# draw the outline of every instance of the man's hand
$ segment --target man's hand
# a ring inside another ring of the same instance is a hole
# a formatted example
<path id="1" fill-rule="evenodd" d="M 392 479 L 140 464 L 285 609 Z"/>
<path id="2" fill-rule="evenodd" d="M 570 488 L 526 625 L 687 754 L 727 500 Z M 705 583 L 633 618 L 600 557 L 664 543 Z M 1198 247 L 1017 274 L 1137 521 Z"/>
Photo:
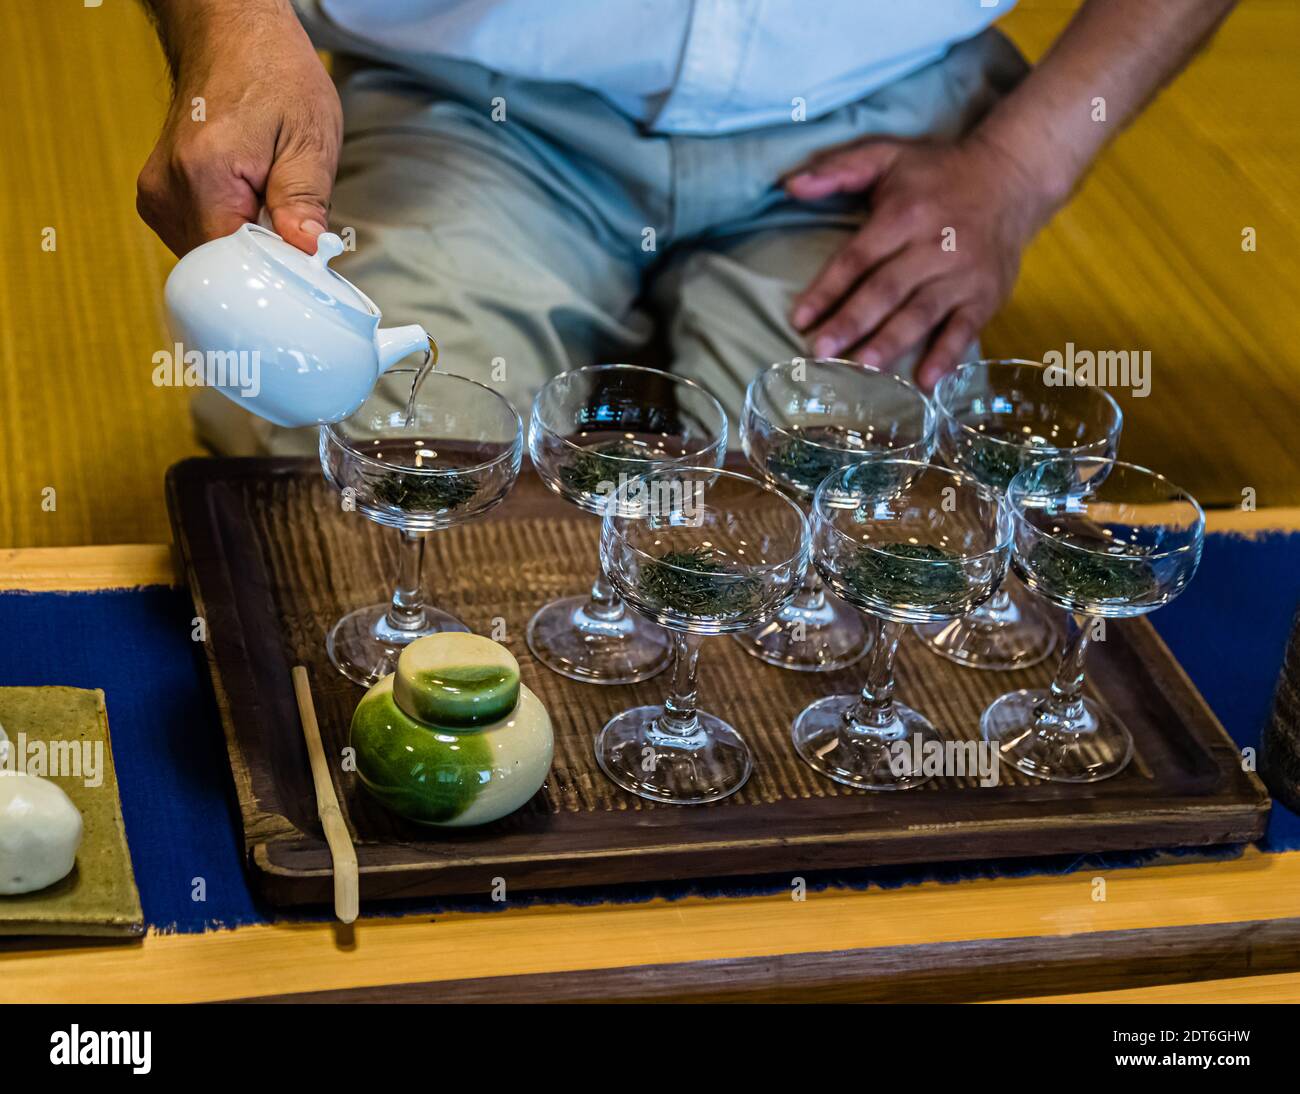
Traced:
<path id="1" fill-rule="evenodd" d="M 1136 9 L 1130 0 L 1084 0 L 1068 27 L 1036 67 L 957 145 L 941 145 L 872 140 L 825 154 L 786 180 L 787 191 L 797 199 L 814 200 L 836 193 L 870 190 L 870 219 L 849 245 L 832 259 L 794 303 L 792 323 L 808 334 L 818 355 L 850 356 L 869 364 L 888 364 L 909 348 L 925 346 L 916 376 L 927 389 L 948 370 L 1011 290 L 1023 246 L 1066 199 L 1102 148 L 1190 60 L 1232 8 L 1236 0 L 1168 0 Z M 946 252 L 941 245 L 949 227 L 955 249 Z"/>
<path id="2" fill-rule="evenodd" d="M 869 191 L 869 219 L 795 300 L 791 317 L 818 357 L 844 357 L 885 368 L 913 349 L 923 348 L 916 379 L 927 390 L 956 363 L 1013 288 L 1022 249 L 1054 208 L 1048 194 L 1039 193 L 1019 165 L 987 142 L 973 136 L 956 145 L 872 139 L 823 154 L 785 180 L 786 191 L 796 199 L 813 201 L 838 193 Z"/>
<path id="3" fill-rule="evenodd" d="M 264 204 L 278 234 L 310 254 L 315 250 L 315 238 L 325 228 L 341 139 L 342 121 L 338 95 L 291 8 L 281 0 L 203 0 L 185 8 L 183 23 L 175 0 L 154 0 L 151 4 L 173 68 L 176 94 L 161 135 L 137 182 L 138 213 L 177 255 L 256 220 Z M 196 120 L 196 99 L 202 99 L 201 120 Z"/>

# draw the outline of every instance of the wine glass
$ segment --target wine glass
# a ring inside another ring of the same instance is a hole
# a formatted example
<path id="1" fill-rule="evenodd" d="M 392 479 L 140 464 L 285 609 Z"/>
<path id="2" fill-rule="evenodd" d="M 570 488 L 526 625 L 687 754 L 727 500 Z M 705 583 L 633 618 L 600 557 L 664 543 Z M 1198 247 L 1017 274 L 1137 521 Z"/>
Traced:
<path id="1" fill-rule="evenodd" d="M 1133 737 L 1116 715 L 1095 699 L 1083 695 L 1085 656 L 1098 619 L 1136 617 L 1162 606 L 1181 593 L 1195 574 L 1202 548 L 1205 518 L 1197 500 L 1162 476 L 1139 466 L 1099 457 L 1051 460 L 1019 472 L 1007 492 L 1014 530 L 1013 567 L 1030 590 L 1070 613 L 1070 633 L 1057 675 L 1048 689 L 1020 690 L 1001 696 L 982 714 L 982 737 L 998 746 L 1001 760 L 1029 775 L 1058 782 L 1095 782 L 1115 775 L 1130 762 Z"/>
<path id="2" fill-rule="evenodd" d="M 984 360 L 963 365 L 940 380 L 933 395 L 938 422 L 938 448 L 947 465 L 967 472 L 1001 493 L 1020 469 L 1053 457 L 1094 456 L 1115 457 L 1123 418 L 1117 402 L 1101 388 L 1066 385 L 1063 372 L 1028 360 Z M 1060 628 L 1045 606 L 1027 594 L 1011 576 L 988 603 L 964 618 L 921 625 L 915 631 L 934 652 L 965 666 L 994 670 L 1021 669 L 1046 659 L 1057 645 Z"/>
<path id="3" fill-rule="evenodd" d="M 587 512 L 600 515 L 620 481 L 672 464 L 721 466 L 727 448 L 727 417 L 720 403 L 698 384 L 659 370 L 624 364 L 581 367 L 556 376 L 543 387 L 534 401 L 529 430 L 529 452 L 539 475 L 550 489 Z M 526 640 L 534 656 L 553 671 L 577 680 L 603 684 L 625 684 L 650 678 L 666 668 L 672 659 L 671 639 L 662 629 L 628 611 L 599 568 L 589 593 L 557 599 L 538 610 L 527 625 Z"/>
<path id="4" fill-rule="evenodd" d="M 990 598 L 1007 571 L 1012 527 L 1004 504 L 994 491 L 967 474 L 920 462 L 886 459 L 851 465 L 829 476 L 817 490 L 813 504 L 813 562 L 831 590 L 874 620 L 874 640 L 867 664 L 867 678 L 860 694 L 833 695 L 810 704 L 796 719 L 792 733 L 796 751 L 814 770 L 844 785 L 870 790 L 900 790 L 915 787 L 929 778 L 917 761 L 940 735 L 923 715 L 894 700 L 893 660 L 906 624 L 956 619 Z"/>
<path id="5" fill-rule="evenodd" d="M 741 420 L 742 445 L 756 472 L 807 507 L 820 481 L 847 464 L 884 457 L 929 461 L 934 445 L 934 413 L 926 397 L 914 385 L 897 376 L 851 362 L 834 359 L 796 360 L 772 365 L 749 383 Z M 734 636 L 750 654 L 779 667 L 805 671 L 832 671 L 854 663 L 866 652 L 867 632 L 860 613 L 828 595 L 812 566 L 794 599 L 767 623 Z"/>
<path id="6" fill-rule="evenodd" d="M 351 681 L 367 688 L 395 669 L 400 651 L 417 638 L 444 631 L 468 631 L 463 621 L 427 603 L 421 582 L 426 534 L 478 517 L 500 503 L 513 485 L 521 463 L 523 442 L 521 419 L 503 396 L 476 381 L 448 373 L 430 372 L 414 388 L 412 370 L 400 369 L 383 373 L 370 396 L 351 417 L 320 427 L 319 455 L 325 478 L 344 495 L 344 502 L 377 523 L 398 529 L 401 539 L 399 570 L 391 600 L 355 609 L 339 619 L 327 633 L 327 652 L 332 663 Z"/>
<path id="7" fill-rule="evenodd" d="M 653 801 L 674 804 L 699 804 L 721 799 L 741 789 L 752 769 L 752 753 L 740 733 L 719 717 L 698 709 L 696 676 L 702 636 L 740 631 L 775 613 L 798 589 L 809 560 L 808 524 L 799 507 L 771 486 L 743 474 L 706 467 L 668 467 L 626 481 L 611 500 L 602 525 L 601 556 L 606 576 L 631 608 L 671 632 L 675 657 L 669 696 L 663 704 L 633 708 L 609 720 L 597 738 L 595 749 L 600 769 L 621 788 Z"/>

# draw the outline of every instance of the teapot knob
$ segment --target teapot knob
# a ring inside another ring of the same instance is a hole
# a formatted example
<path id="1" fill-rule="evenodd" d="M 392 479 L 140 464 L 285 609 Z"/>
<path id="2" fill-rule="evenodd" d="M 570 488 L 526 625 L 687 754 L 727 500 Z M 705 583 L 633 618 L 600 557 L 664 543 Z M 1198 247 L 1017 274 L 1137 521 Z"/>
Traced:
<path id="1" fill-rule="evenodd" d="M 341 238 L 336 234 L 329 232 L 323 232 L 317 239 L 317 248 L 314 258 L 323 268 L 329 261 L 344 251 L 345 246 Z"/>

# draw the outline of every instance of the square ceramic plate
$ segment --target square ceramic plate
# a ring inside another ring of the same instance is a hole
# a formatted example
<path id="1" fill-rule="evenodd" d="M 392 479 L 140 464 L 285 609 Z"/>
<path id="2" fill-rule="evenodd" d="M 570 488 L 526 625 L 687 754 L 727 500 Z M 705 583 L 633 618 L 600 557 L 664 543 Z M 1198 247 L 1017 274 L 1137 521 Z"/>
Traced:
<path id="1" fill-rule="evenodd" d="M 69 768 L 76 751 L 93 762 L 77 773 L 53 776 L 83 814 L 83 839 L 72 874 L 37 893 L 0 897 L 0 935 L 137 936 L 144 933 L 143 914 L 127 844 L 113 759 L 103 692 L 61 686 L 0 688 L 0 720 L 16 752 L 22 744 L 29 759 L 44 751 L 49 756 L 51 741 L 58 744 Z"/>

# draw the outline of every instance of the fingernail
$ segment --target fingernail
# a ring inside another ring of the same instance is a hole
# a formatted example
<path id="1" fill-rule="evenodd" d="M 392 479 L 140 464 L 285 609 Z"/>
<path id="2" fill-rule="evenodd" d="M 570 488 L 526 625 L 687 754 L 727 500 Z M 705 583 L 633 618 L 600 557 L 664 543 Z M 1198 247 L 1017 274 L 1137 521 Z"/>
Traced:
<path id="1" fill-rule="evenodd" d="M 834 355 L 840 348 L 840 341 L 837 337 L 830 335 L 822 335 L 815 340 L 813 347 L 815 354 L 821 357 L 829 357 Z"/>
<path id="2" fill-rule="evenodd" d="M 801 330 L 811 322 L 814 317 L 814 312 L 810 305 L 805 304 L 797 307 L 792 316 L 792 323 L 795 328 Z"/>
<path id="3" fill-rule="evenodd" d="M 871 368 L 880 368 L 882 361 L 881 354 L 874 350 L 869 349 L 863 351 L 859 356 L 860 363 Z"/>
<path id="4" fill-rule="evenodd" d="M 301 222 L 300 226 L 300 230 L 306 234 L 314 238 L 318 236 L 325 231 L 325 227 L 320 223 L 313 219 L 308 219 Z"/>

